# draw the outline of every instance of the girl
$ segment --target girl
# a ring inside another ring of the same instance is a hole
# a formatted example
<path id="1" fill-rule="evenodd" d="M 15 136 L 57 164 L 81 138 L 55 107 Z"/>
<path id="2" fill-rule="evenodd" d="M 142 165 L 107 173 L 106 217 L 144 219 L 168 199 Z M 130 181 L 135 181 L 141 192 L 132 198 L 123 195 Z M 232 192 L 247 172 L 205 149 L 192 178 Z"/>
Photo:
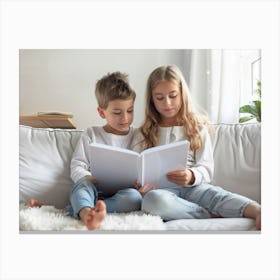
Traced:
<path id="1" fill-rule="evenodd" d="M 209 184 L 213 174 L 213 155 L 210 137 L 207 130 L 207 119 L 194 112 L 192 105 L 190 95 L 187 85 L 181 72 L 176 66 L 163 66 L 154 70 L 150 75 L 148 79 L 146 93 L 146 115 L 144 123 L 140 128 L 142 141 L 134 148 L 137 150 L 143 150 L 151 147 L 185 139 L 190 142 L 190 148 L 186 170 L 170 171 L 167 175 L 169 181 L 176 184 L 178 186 L 167 186 L 163 189 L 158 189 L 144 185 L 139 190 L 142 195 L 144 194 L 142 205 L 142 210 L 149 213 L 159 215 L 166 221 L 175 219 L 198 218 L 208 218 L 212 216 L 229 217 L 247 217 L 255 219 L 257 229 L 261 229 L 261 208 L 258 203 L 243 196 L 226 191 L 220 187 L 214 186 Z"/>

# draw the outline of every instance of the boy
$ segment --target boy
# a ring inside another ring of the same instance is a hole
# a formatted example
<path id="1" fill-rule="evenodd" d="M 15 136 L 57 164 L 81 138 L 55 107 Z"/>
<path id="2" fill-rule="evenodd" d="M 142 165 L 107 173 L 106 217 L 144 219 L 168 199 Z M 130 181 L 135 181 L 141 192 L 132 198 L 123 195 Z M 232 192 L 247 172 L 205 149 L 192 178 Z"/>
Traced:
<path id="1" fill-rule="evenodd" d="M 134 129 L 130 126 L 133 121 L 133 115 L 134 103 L 136 95 L 134 90 L 130 86 L 127 75 L 120 72 L 115 72 L 106 75 L 97 82 L 95 92 L 96 97 L 98 104 L 98 112 L 101 118 L 106 119 L 106 124 L 102 127 L 91 127 L 85 130 L 80 139 L 75 149 L 71 162 L 71 178 L 75 182 L 70 194 L 71 206 L 66 211 L 71 215 L 82 220 L 89 230 L 98 229 L 107 212 L 127 212 L 140 210 L 142 197 L 136 189 L 132 188 L 127 188 L 120 190 L 111 197 L 103 197 L 102 192 L 98 189 L 98 185 L 102 185 L 102 182 L 97 182 L 92 175 L 90 169 L 89 144 L 95 142 L 130 149 L 132 140 L 134 133 Z M 31 206 L 41 206 L 39 202 L 31 199 L 28 204 Z M 110 176 L 110 170 L 108 170 L 108 176 Z"/>

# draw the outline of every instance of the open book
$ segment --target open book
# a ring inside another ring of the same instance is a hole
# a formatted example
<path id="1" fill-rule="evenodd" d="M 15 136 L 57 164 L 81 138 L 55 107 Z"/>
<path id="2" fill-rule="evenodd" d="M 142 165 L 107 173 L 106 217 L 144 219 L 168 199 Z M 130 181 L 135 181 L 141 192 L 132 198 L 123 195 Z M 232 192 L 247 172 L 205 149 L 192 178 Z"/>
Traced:
<path id="1" fill-rule="evenodd" d="M 104 193 L 103 195 L 108 196 L 113 194 L 117 191 L 124 188 L 133 187 L 136 180 L 138 179 L 141 185 L 147 183 L 160 188 L 172 185 L 172 183 L 167 180 L 166 175 L 169 171 L 180 170 L 184 170 L 187 165 L 187 157 L 189 145 L 189 142 L 185 140 L 155 147 L 145 150 L 141 153 L 130 150 L 104 144 L 94 143 L 90 145 L 90 166 L 92 175 L 98 182 L 97 188 Z"/>

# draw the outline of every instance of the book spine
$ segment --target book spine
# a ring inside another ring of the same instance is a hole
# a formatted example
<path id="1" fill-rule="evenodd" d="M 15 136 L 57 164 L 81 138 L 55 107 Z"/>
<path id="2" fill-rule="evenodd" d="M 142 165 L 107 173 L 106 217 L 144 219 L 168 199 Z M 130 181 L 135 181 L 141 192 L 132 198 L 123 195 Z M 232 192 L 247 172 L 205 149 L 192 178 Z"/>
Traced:
<path id="1" fill-rule="evenodd" d="M 139 154 L 138 161 L 138 177 L 139 183 L 142 187 L 145 182 L 144 181 L 145 175 L 144 160 L 144 156 L 140 155 Z"/>

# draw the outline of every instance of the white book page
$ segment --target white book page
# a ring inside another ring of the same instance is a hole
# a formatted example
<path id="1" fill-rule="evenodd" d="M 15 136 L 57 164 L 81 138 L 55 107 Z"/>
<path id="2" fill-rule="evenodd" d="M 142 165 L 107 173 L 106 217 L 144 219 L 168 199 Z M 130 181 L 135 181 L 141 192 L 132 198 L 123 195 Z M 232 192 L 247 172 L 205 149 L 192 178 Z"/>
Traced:
<path id="1" fill-rule="evenodd" d="M 159 146 L 146 150 L 142 153 L 143 169 L 143 173 L 140 182 L 142 184 L 147 183 L 153 185 L 157 187 L 162 188 L 169 186 L 174 185 L 174 184 L 168 181 L 166 175 L 168 172 L 178 170 L 185 170 L 187 163 L 187 158 L 189 145 L 189 141 L 182 141 L 160 146 Z"/>
<path id="2" fill-rule="evenodd" d="M 91 154 L 90 157 L 90 166 L 92 175 L 98 182 L 97 188 L 103 192 L 103 195 L 109 196 L 124 188 L 133 187 L 137 178 L 142 186 L 145 182 L 146 183 L 162 188 L 173 185 L 172 183 L 167 180 L 166 174 L 171 171 L 178 170 L 185 170 L 187 163 L 187 158 L 189 143 L 188 141 L 182 141 L 151 148 L 144 151 L 140 154 L 130 150 L 108 145 L 96 143 L 90 145 Z"/>
<path id="3" fill-rule="evenodd" d="M 93 143 L 95 144 L 90 145 L 91 155 L 90 166 L 92 175 L 98 182 L 97 188 L 102 191 L 104 195 L 108 196 L 113 194 L 117 192 L 118 190 L 134 186 L 134 182 L 138 179 L 138 166 L 139 154 L 133 151 L 113 146 L 106 145 L 97 143 Z"/>

